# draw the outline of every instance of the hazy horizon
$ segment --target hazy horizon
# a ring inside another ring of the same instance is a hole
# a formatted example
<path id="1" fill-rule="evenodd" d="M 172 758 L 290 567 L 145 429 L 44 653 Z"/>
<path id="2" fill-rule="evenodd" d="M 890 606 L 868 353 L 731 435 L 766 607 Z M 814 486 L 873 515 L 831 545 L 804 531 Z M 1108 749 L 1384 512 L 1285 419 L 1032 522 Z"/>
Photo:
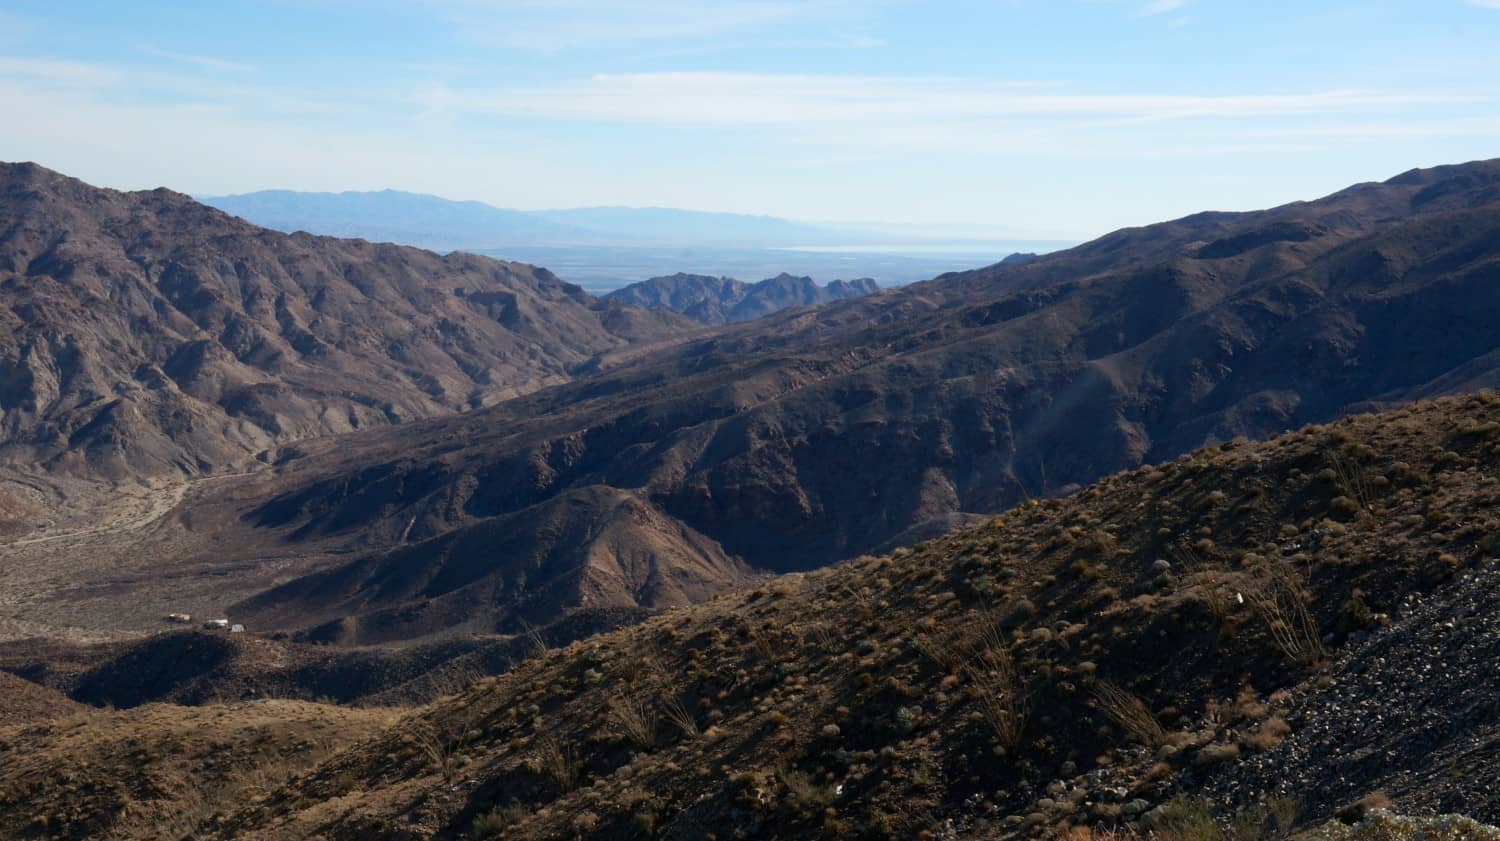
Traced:
<path id="1" fill-rule="evenodd" d="M 851 0 L 604 3 L 599 0 L 442 0 L 416 7 L 391 1 L 230 2 L 186 9 L 168 2 L 59 4 L 17 0 L 0 13 L 0 108 L 28 117 L 6 125 L 3 159 L 32 160 L 99 185 L 125 189 L 165 186 L 194 195 L 230 195 L 270 189 L 329 192 L 395 189 L 524 210 L 602 207 L 661 207 L 818 221 L 973 226 L 1020 239 L 1085 240 L 1114 229 L 1209 209 L 1249 211 L 1422 167 L 1500 155 L 1499 7 L 1494 0 L 1305 4 L 1253 9 L 1198 0 L 1091 0 L 995 3 Z"/>

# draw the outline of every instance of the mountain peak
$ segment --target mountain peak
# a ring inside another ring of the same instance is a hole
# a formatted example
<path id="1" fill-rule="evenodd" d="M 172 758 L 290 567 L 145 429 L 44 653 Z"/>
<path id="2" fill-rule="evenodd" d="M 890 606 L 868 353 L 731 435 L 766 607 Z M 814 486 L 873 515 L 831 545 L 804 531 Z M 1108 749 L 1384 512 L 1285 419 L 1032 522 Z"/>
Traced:
<path id="1" fill-rule="evenodd" d="M 746 283 L 739 280 L 681 273 L 675 275 L 652 278 L 611 292 L 607 297 L 641 306 L 665 309 L 684 314 L 705 324 L 714 325 L 753 320 L 790 307 L 813 306 L 869 294 L 877 290 L 878 286 L 873 279 L 865 278 L 849 281 L 837 280 L 820 287 L 812 278 L 783 272 L 776 276 L 754 283 Z"/>

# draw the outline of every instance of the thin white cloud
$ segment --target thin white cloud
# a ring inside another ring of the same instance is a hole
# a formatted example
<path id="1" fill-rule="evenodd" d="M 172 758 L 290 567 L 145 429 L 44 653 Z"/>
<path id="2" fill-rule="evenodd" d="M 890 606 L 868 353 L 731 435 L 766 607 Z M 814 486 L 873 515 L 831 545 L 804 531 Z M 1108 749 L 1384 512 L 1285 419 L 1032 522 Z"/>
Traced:
<path id="1" fill-rule="evenodd" d="M 143 54 L 194 66 L 204 70 L 219 72 L 246 73 L 255 72 L 256 68 L 252 65 L 210 56 L 204 56 L 167 50 L 143 44 L 137 49 Z"/>
<path id="2" fill-rule="evenodd" d="M 423 135 L 421 131 L 374 133 L 337 120 L 315 121 L 251 117 L 233 108 L 209 104 L 123 103 L 80 90 L 38 91 L 0 80 L 0 112 L 27 114 L 28 120 L 14 122 L 6 129 L 6 159 L 31 160 L 97 184 L 127 189 L 166 186 L 189 193 L 213 194 L 250 191 L 273 186 L 326 190 L 395 188 L 504 201 L 512 192 L 544 194 L 574 172 L 601 179 L 605 175 L 575 161 L 561 162 L 498 134 L 482 148 L 454 138 Z"/>
<path id="3" fill-rule="evenodd" d="M 1073 92 L 1033 82 L 998 82 L 962 79 L 702 72 L 668 72 L 664 73 L 602 74 L 569 83 L 484 90 L 458 90 L 437 86 L 416 98 L 431 113 L 452 112 L 546 119 L 736 127 L 775 126 L 805 127 L 854 123 L 1055 118 L 1162 120 L 1198 118 L 1248 118 L 1369 112 L 1472 101 L 1452 93 L 1333 90 L 1315 92 L 1229 95 L 1103 94 Z"/>
<path id="4" fill-rule="evenodd" d="M 84 91 L 101 98 L 171 99 L 180 103 L 254 109 L 287 114 L 328 113 L 335 107 L 320 100 L 300 95 L 291 89 L 266 85 L 255 85 L 137 66 L 121 66 L 44 58 L 0 57 L 0 83 L 6 82 L 35 91 Z"/>
<path id="5" fill-rule="evenodd" d="M 101 65 L 73 61 L 37 58 L 0 57 L 0 76 L 19 77 L 31 83 L 83 88 L 99 88 L 113 86 L 121 80 L 122 73 L 116 69 Z"/>
<path id="6" fill-rule="evenodd" d="M 644 42 L 695 40 L 758 30 L 783 22 L 842 21 L 861 18 L 866 10 L 880 4 L 880 0 L 685 0 L 499 0 L 439 0 L 446 17 L 459 25 L 465 35 L 482 43 L 503 48 L 548 51 L 583 48 L 607 48 Z"/>
<path id="7" fill-rule="evenodd" d="M 1138 14 L 1142 16 L 1155 16 L 1180 10 L 1188 5 L 1189 0 L 1153 0 L 1142 8 Z"/>
<path id="8" fill-rule="evenodd" d="M 1500 10 L 1500 0 L 1469 0 L 1471 5 L 1483 8 Z"/>

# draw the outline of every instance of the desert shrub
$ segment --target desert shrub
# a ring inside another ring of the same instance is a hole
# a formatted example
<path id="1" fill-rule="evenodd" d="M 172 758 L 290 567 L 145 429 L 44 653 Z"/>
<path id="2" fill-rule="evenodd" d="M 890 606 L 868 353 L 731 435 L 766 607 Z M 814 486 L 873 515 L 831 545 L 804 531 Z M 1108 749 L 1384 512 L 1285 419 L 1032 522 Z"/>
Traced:
<path id="1" fill-rule="evenodd" d="M 534 773 L 539 773 L 551 779 L 563 793 L 571 792 L 576 785 L 581 768 L 571 749 L 558 742 L 551 734 L 547 732 L 536 740 L 534 752 L 528 763 L 529 769 Z"/>
<path id="2" fill-rule="evenodd" d="M 1254 612 L 1262 619 L 1275 645 L 1288 660 L 1303 666 L 1315 666 L 1327 658 L 1320 631 L 1309 607 L 1309 598 L 1298 572 L 1287 562 L 1273 560 L 1255 569 L 1252 586 L 1246 586 L 1243 596 Z"/>
<path id="3" fill-rule="evenodd" d="M 791 766 L 778 765 L 775 769 L 775 777 L 784 790 L 783 807 L 796 814 L 803 815 L 813 814 L 832 804 L 835 798 L 835 792 L 832 786 L 818 784 L 808 773 Z"/>
<path id="4" fill-rule="evenodd" d="M 1143 700 L 1129 692 L 1108 682 L 1102 682 L 1094 689 L 1094 697 L 1101 710 L 1133 739 L 1148 746 L 1155 747 L 1165 744 L 1168 735 Z"/>
<path id="5" fill-rule="evenodd" d="M 1212 806 L 1205 799 L 1182 796 L 1174 799 L 1161 807 L 1161 811 L 1153 823 L 1153 828 L 1164 841 L 1227 841 L 1223 831 L 1216 823 Z"/>
<path id="6" fill-rule="evenodd" d="M 1352 517 L 1360 513 L 1361 509 L 1360 505 L 1353 499 L 1345 495 L 1341 495 L 1334 498 L 1330 503 L 1330 511 L 1335 514 L 1347 517 Z"/>
<path id="7" fill-rule="evenodd" d="M 650 750 L 656 747 L 658 717 L 653 704 L 645 696 L 643 691 L 623 692 L 609 702 L 609 720 L 621 734 L 641 750 Z"/>
<path id="8" fill-rule="evenodd" d="M 1363 463 L 1357 456 L 1353 456 L 1331 449 L 1326 451 L 1325 456 L 1332 472 L 1334 481 L 1345 497 L 1353 503 L 1357 511 L 1370 512 L 1373 506 L 1374 491 Z"/>
<path id="9" fill-rule="evenodd" d="M 1240 736 L 1240 743 L 1251 750 L 1260 751 L 1271 750 L 1281 743 L 1292 730 L 1285 720 L 1279 717 L 1272 717 L 1259 725 L 1253 730 Z"/>
<path id="10" fill-rule="evenodd" d="M 1019 598 L 1008 604 L 1001 615 L 1001 623 L 1005 628 L 1018 627 L 1037 615 L 1037 608 L 1029 599 Z"/>
<path id="11" fill-rule="evenodd" d="M 473 835 L 478 839 L 492 839 L 501 837 L 504 831 L 525 817 L 527 813 L 526 806 L 513 800 L 509 805 L 502 807 L 495 807 L 475 817 L 472 824 Z"/>
<path id="12" fill-rule="evenodd" d="M 701 732 L 693 713 L 679 700 L 674 698 L 666 701 L 663 705 L 664 714 L 670 723 L 687 739 L 696 739 Z"/>
<path id="13" fill-rule="evenodd" d="M 1028 717 L 1029 703 L 1010 649 L 1003 644 L 988 650 L 965 668 L 970 681 L 977 711 L 994 736 L 998 745 L 1012 754 L 1021 746 Z"/>
<path id="14" fill-rule="evenodd" d="M 452 782 L 458 770 L 465 762 L 465 751 L 473 735 L 472 727 L 478 716 L 478 708 L 469 703 L 443 717 L 418 722 L 411 730 L 411 734 L 420 750 L 431 766 L 440 772 L 445 782 Z"/>

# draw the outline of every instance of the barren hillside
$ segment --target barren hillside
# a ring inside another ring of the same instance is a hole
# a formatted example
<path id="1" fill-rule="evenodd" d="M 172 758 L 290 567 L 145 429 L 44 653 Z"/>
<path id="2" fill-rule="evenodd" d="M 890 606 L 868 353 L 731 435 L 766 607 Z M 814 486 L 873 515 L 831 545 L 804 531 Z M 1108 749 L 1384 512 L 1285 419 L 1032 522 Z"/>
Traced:
<path id="1" fill-rule="evenodd" d="M 1422 815 L 1459 810 L 1493 823 L 1500 815 L 1494 678 L 1500 512 L 1500 397 L 1488 391 L 1310 427 L 1261 443 L 1232 441 L 1104 480 L 1065 499 L 1030 503 L 981 525 L 883 557 L 859 558 L 558 648 L 419 709 L 248 802 L 223 800 L 200 812 L 199 834 L 227 838 L 788 838 L 1037 837 L 1078 827 L 1154 828 L 1169 838 L 1202 838 L 1203 816 L 1238 820 L 1235 838 L 1276 837 L 1381 803 Z M 0 741 L 53 768 L 92 725 L 81 723 L 4 735 Z M 41 775 L 26 790 L 56 814 L 80 814 L 91 790 Z M 200 719 L 212 711 L 151 707 L 159 721 Z M 66 837 L 74 824 L 30 824 L 38 837 Z M 15 831 L 31 817 L 9 812 Z M 178 814 L 170 799 L 151 808 Z"/>

